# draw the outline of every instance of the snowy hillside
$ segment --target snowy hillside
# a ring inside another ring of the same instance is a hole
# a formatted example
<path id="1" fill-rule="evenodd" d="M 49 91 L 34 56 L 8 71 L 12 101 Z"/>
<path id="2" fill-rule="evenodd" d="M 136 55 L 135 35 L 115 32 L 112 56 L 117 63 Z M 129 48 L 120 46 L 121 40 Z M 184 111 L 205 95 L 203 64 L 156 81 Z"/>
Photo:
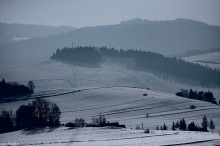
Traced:
<path id="1" fill-rule="evenodd" d="M 18 131 L 4 134 L 0 134 L 0 143 L 3 144 L 10 144 L 8 143 L 14 144 L 27 145 L 56 146 L 113 146 L 111 145 L 118 146 L 130 145 L 135 146 L 144 146 L 149 145 L 147 146 L 168 145 L 182 145 L 187 144 L 195 146 L 208 145 L 215 145 L 219 144 L 220 140 L 220 136 L 216 133 L 191 132 L 175 131 L 162 131 L 158 130 L 158 131 L 152 130 L 149 134 L 145 134 L 142 130 L 118 129 L 98 128 L 92 128 L 70 129 L 64 128 L 52 129 L 46 128 L 44 129 L 39 129 L 35 131 L 23 130 Z"/>
<path id="2" fill-rule="evenodd" d="M 206 115 L 210 119 L 212 117 L 216 124 L 216 130 L 220 130 L 220 107 L 211 103 L 183 98 L 174 95 L 161 92 L 157 92 L 146 89 L 133 88 L 123 87 L 108 87 L 104 88 L 96 88 L 80 89 L 80 91 L 68 94 L 58 96 L 54 96 L 46 99 L 53 101 L 61 108 L 62 115 L 61 116 L 61 122 L 66 123 L 72 121 L 76 118 L 82 117 L 89 122 L 92 118 L 100 113 L 104 113 L 109 121 L 117 121 L 125 125 L 129 128 L 135 128 L 139 124 L 143 123 L 146 128 L 155 129 L 157 125 L 161 125 L 165 122 L 170 128 L 173 121 L 177 121 L 181 118 L 185 118 L 188 123 L 192 121 L 196 121 L 196 124 L 200 125 L 203 116 Z M 6 103 L 1 103 L 1 109 L 12 109 L 15 111 L 19 106 L 23 104 L 27 104 L 30 100 L 21 101 Z M 190 109 L 190 105 L 194 105 L 197 107 L 194 109 Z M 145 118 L 147 113 L 149 114 L 149 118 Z M 148 94 L 147 96 L 143 96 L 143 94 Z"/>
<path id="3" fill-rule="evenodd" d="M 192 56 L 183 58 L 185 60 L 190 62 L 197 63 L 204 66 L 207 66 L 214 69 L 220 69 L 220 52 L 213 52 L 211 53 L 210 53 L 199 55 Z"/>
<path id="4" fill-rule="evenodd" d="M 194 121 L 197 125 L 201 125 L 202 117 L 206 115 L 209 121 L 211 117 L 214 121 L 216 126 L 216 131 L 220 131 L 220 107 L 210 103 L 182 98 L 171 94 L 161 92 L 157 92 L 146 89 L 123 87 L 107 87 L 105 88 L 97 88 L 77 89 L 74 93 L 46 98 L 47 99 L 56 103 L 61 109 L 61 122 L 64 123 L 72 121 L 78 117 L 82 117 L 89 123 L 94 115 L 95 116 L 101 112 L 106 115 L 107 120 L 112 121 L 117 121 L 122 124 L 125 124 L 128 129 L 87 128 L 73 129 L 71 130 L 66 128 L 50 129 L 49 128 L 30 130 L 23 130 L 1 134 L 0 135 L 0 143 L 11 142 L 15 142 L 26 145 L 48 145 L 46 146 L 55 145 L 61 146 L 72 145 L 117 145 L 126 145 L 130 144 L 135 145 L 161 145 L 180 144 L 209 145 L 218 143 L 220 139 L 218 133 L 189 132 L 175 131 L 153 131 L 149 134 L 144 134 L 143 130 L 131 130 L 130 128 L 134 129 L 137 125 L 141 125 L 143 122 L 144 127 L 154 130 L 157 125 L 163 125 L 165 122 L 170 130 L 173 121 L 177 121 L 181 118 L 185 118 L 187 123 Z M 22 104 L 27 104 L 31 100 L 20 101 L 0 104 L 1 109 L 13 109 L 14 111 Z M 190 105 L 194 105 L 198 108 L 193 109 L 189 109 Z M 146 113 L 148 113 L 150 117 L 146 118 Z M 143 96 L 143 94 L 147 94 L 147 96 Z"/>
<path id="5" fill-rule="evenodd" d="M 0 143 L 11 142 L 16 142 L 22 144 L 36 145 L 38 144 L 47 146 L 54 145 L 64 146 L 69 145 L 129 145 L 158 145 L 181 144 L 186 143 L 198 145 L 202 144 L 206 145 L 218 143 L 220 138 L 217 134 L 209 133 L 181 132 L 163 131 L 154 131 L 149 134 L 144 134 L 142 130 L 130 130 L 143 123 L 144 127 L 154 130 L 158 124 L 159 127 L 165 123 L 170 130 L 173 121 L 177 121 L 185 117 L 187 124 L 193 121 L 200 127 L 203 115 L 207 115 L 208 120 L 213 119 L 216 127 L 215 131 L 220 131 L 220 106 L 206 102 L 178 97 L 173 94 L 166 93 L 166 92 L 177 91 L 181 88 L 191 88 L 188 86 L 177 83 L 171 80 L 166 80 L 150 73 L 128 70 L 117 64 L 104 64 L 99 68 L 91 68 L 71 66 L 57 62 L 47 61 L 31 65 L 27 65 L 7 67 L 1 67 L 0 77 L 10 81 L 17 81 L 20 83 L 25 83 L 29 80 L 33 80 L 36 86 L 36 90 L 33 96 L 28 98 L 44 97 L 48 100 L 55 102 L 61 109 L 61 123 L 71 122 L 76 118 L 84 118 L 87 122 L 91 121 L 92 117 L 96 116 L 100 113 L 105 114 L 108 121 L 113 122 L 118 122 L 121 124 L 125 124 L 128 129 L 120 129 L 90 128 L 67 130 L 66 128 L 29 130 L 23 130 L 2 134 L 0 134 Z M 20 105 L 25 104 L 32 101 L 32 99 L 4 103 L 0 103 L 0 109 L 11 110 L 16 111 Z M 217 97 L 219 94 L 219 89 L 212 89 Z M 190 109 L 190 105 L 195 105 L 196 109 Z M 146 113 L 150 115 L 146 119 Z M 209 90 L 196 87 L 202 90 Z M 147 97 L 142 95 L 147 93 Z M 149 87 L 152 90 L 145 89 Z"/>
<path id="6" fill-rule="evenodd" d="M 217 88 L 205 88 L 198 86 L 187 85 L 187 84 L 175 82 L 175 80 L 165 77 L 160 77 L 152 73 L 141 71 L 136 71 L 130 70 L 118 64 L 109 63 L 107 62 L 102 64 L 100 68 L 96 68 L 78 67 L 49 60 L 43 62 L 32 64 L 24 64 L 16 66 L 0 66 L 0 79 L 4 78 L 8 81 L 14 81 L 25 84 L 30 80 L 33 80 L 36 86 L 35 90 L 37 95 L 41 94 L 40 95 L 48 93 L 56 93 L 61 91 L 69 91 L 70 88 L 71 92 L 73 88 L 101 87 L 112 86 L 124 86 L 145 88 L 149 88 L 153 90 L 166 92 L 171 93 L 175 93 L 181 89 L 189 89 L 206 91 L 211 90 L 217 98 L 220 94 L 220 90 Z"/>

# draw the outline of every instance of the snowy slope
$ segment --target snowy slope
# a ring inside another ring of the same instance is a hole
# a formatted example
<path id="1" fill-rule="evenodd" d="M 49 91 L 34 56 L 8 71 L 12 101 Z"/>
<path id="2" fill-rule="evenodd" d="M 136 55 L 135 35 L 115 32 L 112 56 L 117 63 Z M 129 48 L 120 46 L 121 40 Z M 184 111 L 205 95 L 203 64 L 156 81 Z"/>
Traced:
<path id="1" fill-rule="evenodd" d="M 216 97 L 220 96 L 220 91 L 217 87 L 216 89 L 210 88 L 203 88 L 199 86 L 193 86 L 175 82 L 175 80 L 164 77 L 158 77 L 152 73 L 141 71 L 135 71 L 127 69 L 119 64 L 105 63 L 99 68 L 95 68 L 79 67 L 65 64 L 49 60 L 47 61 L 34 64 L 24 64 L 17 66 L 0 66 L 0 79 L 4 78 L 8 81 L 15 81 L 26 84 L 28 80 L 33 80 L 36 86 L 36 94 L 44 94 L 49 91 L 50 93 L 58 90 L 69 89 L 84 87 L 94 87 L 117 86 L 125 86 L 145 88 L 149 88 L 153 90 L 156 90 L 171 93 L 175 93 L 181 89 L 188 89 L 208 91 L 209 90 L 213 92 Z"/>
<path id="2" fill-rule="evenodd" d="M 199 55 L 192 56 L 183 58 L 185 60 L 190 62 L 197 63 L 204 66 L 207 66 L 214 69 L 220 69 L 220 52 L 213 52 L 211 53 L 210 53 Z"/>
<path id="3" fill-rule="evenodd" d="M 152 146 L 161 145 L 176 145 L 174 144 L 182 145 L 186 144 L 202 146 L 200 145 L 214 145 L 220 143 L 220 136 L 216 133 L 191 132 L 173 131 L 152 131 L 148 134 L 146 134 L 141 130 L 119 129 L 97 128 L 90 128 L 72 129 L 62 128 L 54 129 L 44 128 L 46 129 L 30 130 L 22 130 L 10 133 L 0 134 L 0 144 L 9 143 L 14 143 L 22 145 L 32 145 L 53 146 L 51 145 L 58 146 L 113 146 L 111 145 L 118 146 L 130 145 L 133 146 L 144 146 L 148 145 Z"/>
<path id="4" fill-rule="evenodd" d="M 179 144 L 202 145 L 213 145 L 219 143 L 220 136 L 215 133 L 176 132 L 170 131 L 153 131 L 149 134 L 144 134 L 142 130 L 132 130 L 138 125 L 144 124 L 144 128 L 155 129 L 157 125 L 161 126 L 165 122 L 170 130 L 173 121 L 177 121 L 181 118 L 185 118 L 188 123 L 194 120 L 197 125 L 200 125 L 204 115 L 214 120 L 216 127 L 216 131 L 220 131 L 220 106 L 205 102 L 178 97 L 173 94 L 145 89 L 130 87 L 118 87 L 114 85 L 112 81 L 116 82 L 118 80 L 124 84 L 133 85 L 138 81 L 130 75 L 125 76 L 126 72 L 127 74 L 131 73 L 123 69 L 109 72 L 109 69 L 98 69 L 88 72 L 88 68 L 81 68 L 75 67 L 77 71 L 75 72 L 69 68 L 59 64 L 55 63 L 48 66 L 40 65 L 27 71 L 34 77 L 39 78 L 39 82 L 35 81 L 37 86 L 37 90 L 34 96 L 42 96 L 51 101 L 57 103 L 61 110 L 61 123 L 71 122 L 76 118 L 83 117 L 88 123 L 95 116 L 101 113 L 105 114 L 108 121 L 112 122 L 116 121 L 121 124 L 125 124 L 128 129 L 85 128 L 68 130 L 67 128 L 49 129 L 49 128 L 33 130 L 22 130 L 8 133 L 0 134 L 0 144 L 4 144 L 8 142 L 16 142 L 22 145 L 69 146 L 74 145 L 78 146 L 117 145 L 164 145 Z M 16 111 L 20 105 L 25 104 L 32 101 L 32 99 L 5 103 L 0 103 L 0 110 L 4 109 Z M 21 78 L 27 78 L 30 76 L 22 76 L 23 70 L 15 69 L 21 73 Z M 193 103 L 197 108 L 193 110 L 189 108 Z M 99 86 L 104 85 L 107 87 L 92 87 L 100 83 Z M 86 82 L 91 84 L 84 84 L 81 79 L 84 78 Z M 116 74 L 114 78 L 110 76 L 112 73 Z M 64 79 L 58 78 L 66 74 Z M 150 115 L 146 119 L 146 113 Z M 147 97 L 142 95 L 147 93 Z M 119 80 L 123 77 L 125 79 Z"/>
<path id="5" fill-rule="evenodd" d="M 66 123 L 72 121 L 76 118 L 83 117 L 87 122 L 91 121 L 92 117 L 97 116 L 100 112 L 106 115 L 107 120 L 112 121 L 117 121 L 125 125 L 129 128 L 134 128 L 142 123 L 143 123 L 146 128 L 155 129 L 157 125 L 167 124 L 169 128 L 170 128 L 173 121 L 177 121 L 181 118 L 185 118 L 187 122 L 195 121 L 196 124 L 200 125 L 203 117 L 205 115 L 210 119 L 211 117 L 214 121 L 216 126 L 216 131 L 220 130 L 220 106 L 212 104 L 211 103 L 183 98 L 170 94 L 161 92 L 157 92 L 145 89 L 134 88 L 124 87 L 108 87 L 104 88 L 96 88 L 80 89 L 80 91 L 68 94 L 46 98 L 49 100 L 57 103 L 60 108 L 62 113 L 61 118 L 61 123 Z M 23 100 L 18 102 L 2 103 L 0 105 L 1 109 L 12 109 L 15 111 L 21 104 L 26 104 L 32 100 Z M 198 108 L 191 110 L 189 105 L 194 105 Z M 146 113 L 149 113 L 149 118 L 146 118 Z M 143 94 L 148 94 L 147 96 L 143 96 Z"/>

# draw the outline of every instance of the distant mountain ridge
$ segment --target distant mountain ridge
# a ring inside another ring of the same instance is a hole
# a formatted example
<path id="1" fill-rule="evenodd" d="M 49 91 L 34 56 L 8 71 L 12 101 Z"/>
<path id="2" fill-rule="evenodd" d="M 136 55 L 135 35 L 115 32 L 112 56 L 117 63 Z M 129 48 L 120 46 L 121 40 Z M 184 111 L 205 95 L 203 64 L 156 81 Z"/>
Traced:
<path id="1" fill-rule="evenodd" d="M 16 38 L 25 38 L 29 39 L 39 37 L 43 37 L 48 36 L 55 35 L 68 32 L 72 30 L 76 29 L 76 28 L 68 26 L 61 26 L 57 27 L 51 26 L 38 25 L 30 24 L 20 24 L 14 23 L 10 24 L 4 23 L 0 23 L 0 44 L 16 42 Z"/>
<path id="2" fill-rule="evenodd" d="M 186 52 L 186 51 L 196 49 L 204 50 L 210 48 L 216 47 L 220 47 L 220 26 L 214 26 L 205 24 L 205 23 L 187 19 L 180 19 L 165 21 L 153 21 L 138 19 L 134 19 L 132 20 L 123 22 L 119 24 L 115 25 L 111 25 L 91 27 L 86 27 L 79 29 L 73 30 L 69 32 L 58 35 L 41 38 L 32 39 L 11 44 L 3 45 L 0 46 L 0 54 L 5 54 L 10 56 L 12 52 L 17 55 L 11 56 L 21 60 L 26 61 L 30 58 L 33 60 L 37 59 L 44 60 L 50 57 L 50 56 L 57 48 L 61 48 L 66 45 L 71 46 L 73 43 L 73 46 L 88 46 L 88 45 L 100 47 L 101 46 L 113 47 L 119 49 L 136 49 L 155 52 L 170 56 Z"/>

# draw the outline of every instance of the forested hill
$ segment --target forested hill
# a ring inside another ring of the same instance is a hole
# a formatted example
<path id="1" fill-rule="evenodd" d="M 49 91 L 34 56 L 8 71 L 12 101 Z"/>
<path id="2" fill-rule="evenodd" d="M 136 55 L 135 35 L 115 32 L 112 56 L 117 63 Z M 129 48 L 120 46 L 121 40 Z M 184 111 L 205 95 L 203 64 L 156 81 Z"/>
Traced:
<path id="1" fill-rule="evenodd" d="M 146 71 L 150 71 L 158 74 L 159 75 L 166 75 L 171 76 L 177 79 L 181 78 L 186 79 L 191 81 L 195 81 L 199 83 L 203 86 L 220 86 L 220 73 L 219 71 L 204 67 L 197 64 L 190 63 L 180 59 L 165 57 L 162 55 L 155 53 L 137 50 L 117 50 L 113 48 L 109 49 L 105 47 L 96 48 L 96 47 L 87 46 L 85 47 L 79 46 L 79 47 L 58 49 L 56 51 L 51 57 L 51 59 L 57 60 L 65 62 L 88 66 L 94 66 L 98 67 L 106 57 L 111 58 L 112 61 L 117 61 L 127 67 L 131 69 Z M 126 59 L 133 60 L 134 66 L 136 66 L 131 68 L 128 64 L 121 62 L 122 58 Z"/>

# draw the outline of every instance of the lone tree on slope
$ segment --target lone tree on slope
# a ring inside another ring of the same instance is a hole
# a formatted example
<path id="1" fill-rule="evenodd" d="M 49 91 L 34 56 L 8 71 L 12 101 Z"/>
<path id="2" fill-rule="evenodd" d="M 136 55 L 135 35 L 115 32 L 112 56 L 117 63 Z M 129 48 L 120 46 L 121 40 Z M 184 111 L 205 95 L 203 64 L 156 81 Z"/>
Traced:
<path id="1" fill-rule="evenodd" d="M 209 131 L 207 129 L 208 125 L 208 121 L 206 116 L 204 115 L 201 125 L 204 130 L 205 131 Z"/>
<path id="2" fill-rule="evenodd" d="M 176 130 L 175 124 L 173 120 L 173 122 L 171 128 L 171 130 Z"/>
<path id="3" fill-rule="evenodd" d="M 215 128 L 215 125 L 213 120 L 211 119 L 209 124 L 209 128 L 212 130 L 216 129 Z"/>

